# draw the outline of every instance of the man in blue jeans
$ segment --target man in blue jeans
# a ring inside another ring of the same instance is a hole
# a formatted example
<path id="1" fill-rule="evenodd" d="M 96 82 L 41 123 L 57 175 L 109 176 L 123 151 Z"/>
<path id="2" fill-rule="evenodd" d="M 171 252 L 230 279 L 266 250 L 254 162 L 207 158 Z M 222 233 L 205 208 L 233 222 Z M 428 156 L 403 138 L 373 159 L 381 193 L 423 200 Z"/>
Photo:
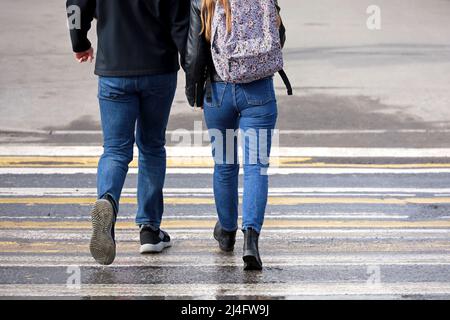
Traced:
<path id="1" fill-rule="evenodd" d="M 91 212 L 93 230 L 90 245 L 91 254 L 98 263 L 108 265 L 114 261 L 116 252 L 114 228 L 119 208 L 119 201 L 129 165 L 133 158 L 133 148 L 135 140 L 139 150 L 138 197 L 138 208 L 136 222 L 140 229 L 141 253 L 160 252 L 171 245 L 169 235 L 160 229 L 163 212 L 163 188 L 166 170 L 165 133 L 177 83 L 177 73 L 179 66 L 178 54 L 183 55 L 188 29 L 190 0 L 67 0 L 66 4 L 73 50 L 77 61 L 81 63 L 94 60 L 94 51 L 87 36 L 93 18 L 97 20 L 98 43 L 95 72 L 99 77 L 98 94 L 104 143 L 104 152 L 98 164 L 97 184 L 98 198 Z"/>

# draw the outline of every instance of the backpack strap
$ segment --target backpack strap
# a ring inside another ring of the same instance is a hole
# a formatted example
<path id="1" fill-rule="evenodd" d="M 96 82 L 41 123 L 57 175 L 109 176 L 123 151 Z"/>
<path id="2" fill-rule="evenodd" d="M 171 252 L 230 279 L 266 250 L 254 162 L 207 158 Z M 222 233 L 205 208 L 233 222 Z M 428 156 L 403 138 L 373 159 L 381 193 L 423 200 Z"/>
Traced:
<path id="1" fill-rule="evenodd" d="M 291 84 L 284 70 L 283 69 L 278 72 L 280 75 L 287 89 L 287 93 L 289 96 L 293 95 L 293 92 Z"/>

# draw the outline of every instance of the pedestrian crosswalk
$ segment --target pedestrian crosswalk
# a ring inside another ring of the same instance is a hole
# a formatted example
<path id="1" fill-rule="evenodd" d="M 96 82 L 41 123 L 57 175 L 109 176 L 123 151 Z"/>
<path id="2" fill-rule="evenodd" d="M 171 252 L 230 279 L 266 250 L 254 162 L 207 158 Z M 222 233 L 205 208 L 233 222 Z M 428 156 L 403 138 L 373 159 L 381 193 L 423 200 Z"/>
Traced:
<path id="1" fill-rule="evenodd" d="M 328 150 L 309 148 L 280 150 L 272 171 L 267 213 L 260 246 L 265 268 L 263 272 L 243 272 L 242 267 L 242 235 L 238 234 L 235 254 L 222 254 L 211 235 L 216 219 L 211 177 L 213 163 L 209 156 L 209 147 L 192 151 L 170 148 L 165 193 L 164 227 L 175 241 L 173 247 L 159 255 L 139 255 L 138 231 L 134 222 L 136 207 L 136 161 L 132 163 L 123 193 L 117 228 L 118 255 L 114 264 L 108 267 L 98 266 L 90 256 L 88 246 L 90 235 L 89 208 L 96 196 L 95 175 L 99 152 L 97 147 L 43 146 L 1 146 L 0 151 L 0 296 L 135 297 L 184 298 L 188 297 L 209 298 L 251 297 L 258 298 L 367 298 L 450 297 L 450 153 L 444 149 L 371 150 L 355 149 Z"/>

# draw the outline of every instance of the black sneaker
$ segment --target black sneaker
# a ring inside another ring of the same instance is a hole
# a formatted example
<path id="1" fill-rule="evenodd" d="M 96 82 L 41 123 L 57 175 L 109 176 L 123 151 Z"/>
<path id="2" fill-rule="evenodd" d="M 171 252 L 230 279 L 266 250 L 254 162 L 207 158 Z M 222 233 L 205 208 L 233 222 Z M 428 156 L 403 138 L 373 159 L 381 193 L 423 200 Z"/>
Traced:
<path id="1" fill-rule="evenodd" d="M 170 237 L 168 233 L 158 228 L 157 229 L 150 225 L 141 225 L 140 228 L 140 244 L 141 242 L 140 251 L 141 254 L 148 253 L 158 253 L 162 252 L 166 248 L 171 247 L 172 243 Z"/>
<path id="2" fill-rule="evenodd" d="M 106 265 L 112 264 L 115 258 L 116 254 L 115 232 L 114 231 L 116 219 L 116 214 L 114 206 L 110 200 L 106 199 L 98 199 L 95 203 L 91 211 L 92 233 L 90 244 L 90 251 L 92 256 L 99 264 Z"/>
<path id="3" fill-rule="evenodd" d="M 259 235 L 254 229 L 250 228 L 244 231 L 244 245 L 243 252 L 244 270 L 262 270 L 262 262 L 259 253 L 259 249 L 258 245 L 259 239 Z"/>
<path id="4" fill-rule="evenodd" d="M 229 252 L 233 251 L 236 240 L 236 234 L 237 230 L 232 232 L 230 232 L 223 230 L 221 226 L 219 221 L 218 221 L 215 226 L 214 231 L 214 238 L 219 242 L 219 246 L 222 251 Z"/>

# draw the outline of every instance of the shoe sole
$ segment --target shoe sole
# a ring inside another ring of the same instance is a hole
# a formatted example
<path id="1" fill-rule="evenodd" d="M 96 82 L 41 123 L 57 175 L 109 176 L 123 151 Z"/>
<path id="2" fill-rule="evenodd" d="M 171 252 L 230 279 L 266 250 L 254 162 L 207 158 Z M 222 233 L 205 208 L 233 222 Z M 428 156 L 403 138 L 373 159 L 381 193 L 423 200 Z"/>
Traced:
<path id="1" fill-rule="evenodd" d="M 96 201 L 91 212 L 92 234 L 89 247 L 92 256 L 100 265 L 109 265 L 113 263 L 116 255 L 116 246 L 114 240 L 111 235 L 114 221 L 114 210 L 111 204 L 108 200 L 103 199 Z"/>
<path id="2" fill-rule="evenodd" d="M 255 270 L 259 271 L 262 270 L 262 265 L 255 256 L 251 255 L 245 255 L 243 256 L 244 266 L 244 270 L 247 271 Z"/>
<path id="3" fill-rule="evenodd" d="M 220 243 L 219 246 L 220 250 L 222 250 L 224 252 L 232 252 L 234 251 L 234 247 L 230 248 L 220 246 Z"/>
<path id="4" fill-rule="evenodd" d="M 142 254 L 149 253 L 160 253 L 166 248 L 168 248 L 172 246 L 172 242 L 171 241 L 169 242 L 161 242 L 157 244 L 147 244 L 141 245 L 140 249 L 140 253 Z"/>

